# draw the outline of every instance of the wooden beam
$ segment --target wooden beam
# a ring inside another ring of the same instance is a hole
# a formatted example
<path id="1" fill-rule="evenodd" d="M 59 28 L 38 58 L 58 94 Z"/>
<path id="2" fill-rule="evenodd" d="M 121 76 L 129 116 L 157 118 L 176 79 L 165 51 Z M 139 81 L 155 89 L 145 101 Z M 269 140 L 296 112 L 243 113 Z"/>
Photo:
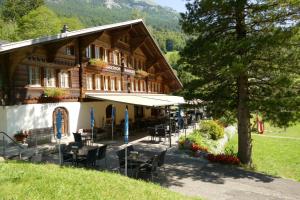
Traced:
<path id="1" fill-rule="evenodd" d="M 130 33 L 128 32 L 132 30 L 132 27 L 129 27 L 122 30 L 112 31 L 111 30 L 110 36 L 111 34 L 111 45 L 113 49 L 115 47 L 117 42 L 118 42 L 120 38 L 126 34 Z"/>
<path id="2" fill-rule="evenodd" d="M 36 49 L 36 47 L 30 47 L 22 49 L 9 53 L 8 58 L 8 66 L 6 67 L 9 67 L 9 80 L 13 80 L 13 78 L 16 68 L 23 60 L 31 55 Z"/>
<path id="3" fill-rule="evenodd" d="M 73 40 L 74 39 L 70 39 L 68 40 L 62 40 L 57 42 L 51 43 L 50 43 L 43 45 L 43 46 L 46 51 L 46 58 L 47 62 L 53 62 L 57 54 L 58 50 L 67 44 L 71 43 Z"/>
<path id="4" fill-rule="evenodd" d="M 82 36 L 78 38 L 79 43 L 80 47 L 80 48 L 82 51 L 88 47 L 88 45 L 89 45 L 97 39 L 101 37 L 103 35 L 104 31 L 96 33 L 86 36 Z"/>
<path id="5" fill-rule="evenodd" d="M 151 62 L 147 62 L 145 66 L 146 68 L 147 69 L 153 66 L 157 69 L 158 68 L 154 66 L 158 64 L 161 62 L 162 58 L 157 58 L 155 59 L 151 59 L 150 58 Z"/>
<path id="6" fill-rule="evenodd" d="M 147 36 L 140 36 L 142 37 L 138 37 L 131 40 L 130 43 L 131 52 L 132 54 L 142 45 L 150 38 Z"/>

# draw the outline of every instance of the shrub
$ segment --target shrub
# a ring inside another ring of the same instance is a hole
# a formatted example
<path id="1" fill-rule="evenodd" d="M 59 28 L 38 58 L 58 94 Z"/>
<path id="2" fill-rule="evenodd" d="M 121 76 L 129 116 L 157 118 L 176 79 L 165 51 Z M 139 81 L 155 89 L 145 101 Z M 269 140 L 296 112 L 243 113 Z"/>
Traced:
<path id="1" fill-rule="evenodd" d="M 202 124 L 201 122 L 199 131 L 210 136 L 211 139 L 216 140 L 224 137 L 224 128 L 217 123 L 216 121 L 212 120 L 205 120 L 207 121 L 202 121 Z"/>

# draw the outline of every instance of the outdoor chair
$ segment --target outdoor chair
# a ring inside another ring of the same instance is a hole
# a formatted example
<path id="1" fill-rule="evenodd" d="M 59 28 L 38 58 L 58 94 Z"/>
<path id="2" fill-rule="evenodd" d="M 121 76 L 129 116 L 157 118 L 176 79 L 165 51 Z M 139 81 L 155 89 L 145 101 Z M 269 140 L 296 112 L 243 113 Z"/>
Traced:
<path id="1" fill-rule="evenodd" d="M 153 180 L 154 175 L 156 175 L 158 166 L 158 157 L 156 154 L 151 160 L 150 162 L 143 165 L 138 169 L 137 176 L 140 177 L 142 176 L 140 175 L 144 175 L 141 177 L 147 176 L 151 175 L 150 176 L 152 182 Z"/>
<path id="2" fill-rule="evenodd" d="M 71 145 L 75 146 L 79 146 L 77 147 L 80 148 L 83 146 L 83 142 L 82 137 L 80 133 L 73 133 L 74 139 L 75 142 Z"/>
<path id="3" fill-rule="evenodd" d="M 117 154 L 119 161 L 119 171 L 125 169 L 125 149 L 126 148 L 122 149 L 118 151 L 117 150 Z M 133 176 L 134 170 L 136 174 L 135 176 L 137 175 L 138 165 L 136 163 L 128 162 L 127 165 L 128 169 L 132 170 L 131 171 L 131 175 Z M 132 145 L 131 145 L 127 147 L 127 156 L 131 155 L 130 154 L 130 151 L 134 151 L 134 149 Z"/>
<path id="4" fill-rule="evenodd" d="M 156 132 L 156 136 L 159 137 L 159 141 L 161 141 L 161 138 L 164 137 L 166 141 L 167 132 L 166 134 L 166 130 L 163 126 L 162 128 L 157 128 Z"/>
<path id="5" fill-rule="evenodd" d="M 89 150 L 86 157 L 80 158 L 76 160 L 78 166 L 79 162 L 80 163 L 84 165 L 86 167 L 95 167 L 96 163 L 97 157 L 98 148 L 93 149 Z"/>
<path id="6" fill-rule="evenodd" d="M 149 127 L 147 128 L 148 132 L 149 136 L 150 134 L 151 140 L 151 141 L 155 141 L 156 133 L 156 129 L 153 127 Z"/>
<path id="7" fill-rule="evenodd" d="M 71 152 L 71 147 L 70 145 L 62 144 L 60 145 L 61 151 L 62 163 L 73 163 L 73 154 Z"/>
<path id="8" fill-rule="evenodd" d="M 99 146 L 97 156 L 97 160 L 100 160 L 105 159 L 105 165 L 107 169 L 107 162 L 106 155 L 107 145 L 104 145 L 100 147 Z"/>

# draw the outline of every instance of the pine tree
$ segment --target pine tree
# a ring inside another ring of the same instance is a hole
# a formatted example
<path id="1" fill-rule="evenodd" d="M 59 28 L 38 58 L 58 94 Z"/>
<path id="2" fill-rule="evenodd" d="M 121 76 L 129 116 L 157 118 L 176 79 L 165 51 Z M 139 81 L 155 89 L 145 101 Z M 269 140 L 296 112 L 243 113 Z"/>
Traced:
<path id="1" fill-rule="evenodd" d="M 300 119 L 300 88 L 299 83 L 300 71 L 299 40 L 295 39 L 299 33 L 300 0 L 197 0 L 186 3 L 187 11 L 182 14 L 181 24 L 184 31 L 192 37 L 181 54 L 183 63 L 189 67 L 185 68 L 198 77 L 190 84 L 189 93 L 206 101 L 213 117 L 219 117 L 229 113 L 237 118 L 238 126 L 238 155 L 242 163 L 251 164 L 251 155 L 252 149 L 250 124 L 251 114 L 257 112 L 264 113 L 265 119 L 280 126 L 285 126 Z"/>

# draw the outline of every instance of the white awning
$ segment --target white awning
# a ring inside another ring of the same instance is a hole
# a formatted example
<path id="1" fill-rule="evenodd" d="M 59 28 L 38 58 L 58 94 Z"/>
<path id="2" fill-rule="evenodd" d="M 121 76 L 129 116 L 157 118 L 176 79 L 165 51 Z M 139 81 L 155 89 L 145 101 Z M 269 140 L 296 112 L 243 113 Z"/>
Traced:
<path id="1" fill-rule="evenodd" d="M 123 103 L 128 104 L 139 105 L 153 107 L 166 106 L 184 104 L 185 102 L 184 98 L 179 96 L 174 96 L 162 94 L 147 94 L 127 93 L 86 93 L 86 97 L 94 99 L 111 101 Z"/>

